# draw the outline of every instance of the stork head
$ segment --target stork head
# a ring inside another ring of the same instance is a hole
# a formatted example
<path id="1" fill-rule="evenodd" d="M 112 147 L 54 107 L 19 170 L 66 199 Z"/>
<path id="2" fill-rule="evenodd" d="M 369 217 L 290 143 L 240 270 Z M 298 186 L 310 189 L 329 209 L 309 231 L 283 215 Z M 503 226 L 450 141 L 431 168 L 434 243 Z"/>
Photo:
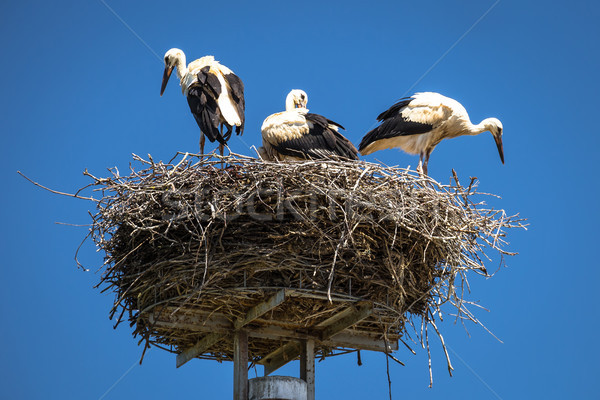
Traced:
<path id="1" fill-rule="evenodd" d="M 481 123 L 484 125 L 485 129 L 491 132 L 493 136 L 496 143 L 501 160 L 504 165 L 504 158 L 502 137 L 503 133 L 503 126 L 499 119 L 493 118 L 487 118 Z"/>
<path id="2" fill-rule="evenodd" d="M 181 66 L 185 67 L 185 55 L 182 50 L 176 48 L 172 48 L 166 52 L 164 58 L 165 66 L 161 88 L 160 95 L 162 96 L 172 72 L 174 68 L 178 67 L 178 74 L 182 74 L 183 71 L 180 71 Z"/>
<path id="3" fill-rule="evenodd" d="M 286 100 L 286 110 L 289 111 L 293 110 L 295 108 L 306 108 L 307 104 L 308 98 L 307 94 L 302 90 L 294 89 L 287 95 Z"/>

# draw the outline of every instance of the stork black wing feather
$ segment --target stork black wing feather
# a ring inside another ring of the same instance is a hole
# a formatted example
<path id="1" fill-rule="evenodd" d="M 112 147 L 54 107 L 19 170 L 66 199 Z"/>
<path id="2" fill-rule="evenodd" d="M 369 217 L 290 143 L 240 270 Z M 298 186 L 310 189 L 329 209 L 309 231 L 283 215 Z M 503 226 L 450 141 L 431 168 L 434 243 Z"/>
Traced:
<path id="1" fill-rule="evenodd" d="M 341 125 L 334 122 L 320 115 L 309 113 L 305 115 L 306 120 L 312 123 L 312 127 L 307 134 L 301 137 L 281 142 L 272 146 L 281 154 L 306 159 L 322 159 L 338 157 L 354 160 L 358 159 L 357 149 L 351 142 L 329 125 L 333 125 L 344 129 Z"/>
<path id="2" fill-rule="evenodd" d="M 433 129 L 433 125 L 429 124 L 412 121 L 403 117 L 401 113 L 403 108 L 405 108 L 413 98 L 404 99 L 394 105 L 382 113 L 377 118 L 378 121 L 383 121 L 379 126 L 370 131 L 364 136 L 359 145 L 360 152 L 370 144 L 379 140 L 392 138 L 400 136 L 406 136 L 427 133 Z"/>
<path id="3" fill-rule="evenodd" d="M 342 125 L 320 115 L 311 113 L 307 113 L 305 117 L 308 121 L 312 122 L 314 127 L 310 134 L 320 135 L 325 138 L 329 147 L 333 152 L 334 155 L 353 160 L 358 160 L 358 151 L 354 145 L 345 137 L 335 129 L 331 129 L 331 125 L 336 126 L 341 129 L 345 129 Z"/>
<path id="4" fill-rule="evenodd" d="M 225 146 L 226 141 L 219 131 L 220 122 L 222 118 L 220 110 L 218 106 L 217 99 L 221 92 L 221 85 L 217 77 L 209 72 L 210 66 L 205 66 L 197 75 L 198 81 L 189 87 L 187 96 L 188 104 L 193 115 L 202 133 L 212 142 L 217 141 Z"/>
<path id="5" fill-rule="evenodd" d="M 377 117 L 377 121 L 381 121 L 385 119 L 392 118 L 398 116 L 403 108 L 405 108 L 414 99 L 411 97 L 406 97 L 401 99 L 387 110 L 383 112 Z"/>
<path id="6" fill-rule="evenodd" d="M 243 132 L 245 121 L 245 108 L 244 87 L 243 83 L 239 77 L 233 73 L 228 74 L 224 74 L 224 77 L 231 89 L 231 94 L 235 104 L 237 113 L 240 117 L 241 121 L 241 125 L 236 127 L 236 134 L 242 134 Z"/>

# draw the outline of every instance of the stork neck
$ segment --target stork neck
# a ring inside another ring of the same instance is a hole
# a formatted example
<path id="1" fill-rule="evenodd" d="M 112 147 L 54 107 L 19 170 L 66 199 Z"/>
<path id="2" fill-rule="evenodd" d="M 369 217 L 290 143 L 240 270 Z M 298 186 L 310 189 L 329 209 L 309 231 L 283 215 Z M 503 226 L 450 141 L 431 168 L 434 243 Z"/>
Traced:
<path id="1" fill-rule="evenodd" d="M 286 111 L 291 111 L 295 109 L 294 101 L 292 96 L 288 95 L 286 98 L 285 107 Z"/>
<path id="2" fill-rule="evenodd" d="M 184 54 L 182 54 L 176 58 L 175 66 L 176 70 L 176 73 L 181 82 L 184 76 L 185 77 L 188 71 L 188 69 L 186 65 L 186 59 Z"/>
<path id="3" fill-rule="evenodd" d="M 478 123 L 480 124 L 474 125 L 472 124 L 470 128 L 470 135 L 477 135 L 485 131 L 486 129 L 483 123 Z"/>
<path id="4" fill-rule="evenodd" d="M 469 121 L 465 130 L 464 134 L 469 135 L 477 135 L 482 133 L 488 130 L 488 128 L 485 120 L 478 124 L 473 124 Z"/>
<path id="5" fill-rule="evenodd" d="M 484 132 L 488 131 L 493 132 L 492 130 L 495 125 L 494 118 L 486 118 L 478 124 L 476 125 L 470 125 L 469 134 L 472 135 L 477 135 Z"/>

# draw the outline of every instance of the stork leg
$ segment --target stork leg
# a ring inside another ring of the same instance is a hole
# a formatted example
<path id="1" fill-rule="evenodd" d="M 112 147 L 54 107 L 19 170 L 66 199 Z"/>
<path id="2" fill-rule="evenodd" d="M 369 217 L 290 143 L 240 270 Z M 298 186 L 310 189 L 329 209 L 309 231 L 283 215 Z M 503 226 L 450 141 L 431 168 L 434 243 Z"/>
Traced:
<path id="1" fill-rule="evenodd" d="M 203 157 L 204 153 L 205 139 L 205 135 L 202 133 L 201 132 L 200 139 L 200 144 L 199 142 L 200 148 L 200 153 Z"/>
<path id="2" fill-rule="evenodd" d="M 224 149 L 224 145 L 221 143 L 220 142 L 218 147 L 220 155 L 222 157 L 223 157 Z M 221 123 L 220 128 L 221 139 L 223 136 L 223 126 Z M 223 160 L 221 157 L 221 169 L 225 168 L 224 167 Z"/>
<path id="3" fill-rule="evenodd" d="M 420 156 L 419 163 L 416 170 L 421 175 L 423 175 L 423 163 L 424 153 L 421 153 Z"/>
<path id="4" fill-rule="evenodd" d="M 428 162 L 431 151 L 425 151 L 420 154 L 420 158 L 419 163 L 417 167 L 417 171 L 420 175 L 425 176 L 429 175 L 428 174 Z"/>
<path id="5" fill-rule="evenodd" d="M 425 155 L 423 165 L 423 171 L 424 175 L 428 175 L 428 163 L 430 155 L 432 151 L 433 150 L 427 150 L 425 153 Z"/>

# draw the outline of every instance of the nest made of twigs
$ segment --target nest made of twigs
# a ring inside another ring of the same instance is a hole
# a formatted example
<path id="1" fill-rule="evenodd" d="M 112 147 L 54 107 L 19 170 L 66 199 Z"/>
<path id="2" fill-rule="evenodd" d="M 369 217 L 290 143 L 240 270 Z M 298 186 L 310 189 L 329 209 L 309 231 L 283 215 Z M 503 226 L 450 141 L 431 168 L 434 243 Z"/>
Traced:
<path id="1" fill-rule="evenodd" d="M 275 290 L 286 288 L 301 294 L 262 318 L 278 325 L 309 328 L 334 314 L 345 300 L 371 301 L 378 312 L 354 328 L 386 339 L 403 337 L 411 317 L 421 317 L 439 333 L 433 318 L 443 304 L 451 304 L 460 317 L 477 321 L 467 309 L 463 291 L 467 271 L 485 274 L 485 251 L 492 249 L 505 256 L 505 230 L 523 226 L 519 218 L 485 206 L 473 180 L 464 188 L 455 176 L 452 184 L 444 185 L 408 170 L 364 162 L 324 161 L 272 163 L 237 155 L 222 157 L 184 154 L 166 163 L 134 157 L 136 164 L 125 177 L 113 168 L 111 178 L 97 178 L 88 173 L 101 195 L 91 232 L 95 244 L 107 254 L 100 286 L 116 294 L 110 318 L 116 315 L 117 324 L 126 317 L 142 341 L 176 352 L 194 345 L 203 335 L 181 326 L 162 327 L 152 322 L 157 313 L 209 315 L 213 312 L 234 321 Z M 258 339 L 249 342 L 250 359 L 259 360 L 282 344 Z M 232 359 L 232 343 L 224 341 L 200 357 Z M 333 354 L 333 349 L 324 345 L 316 349 L 323 356 Z"/>

